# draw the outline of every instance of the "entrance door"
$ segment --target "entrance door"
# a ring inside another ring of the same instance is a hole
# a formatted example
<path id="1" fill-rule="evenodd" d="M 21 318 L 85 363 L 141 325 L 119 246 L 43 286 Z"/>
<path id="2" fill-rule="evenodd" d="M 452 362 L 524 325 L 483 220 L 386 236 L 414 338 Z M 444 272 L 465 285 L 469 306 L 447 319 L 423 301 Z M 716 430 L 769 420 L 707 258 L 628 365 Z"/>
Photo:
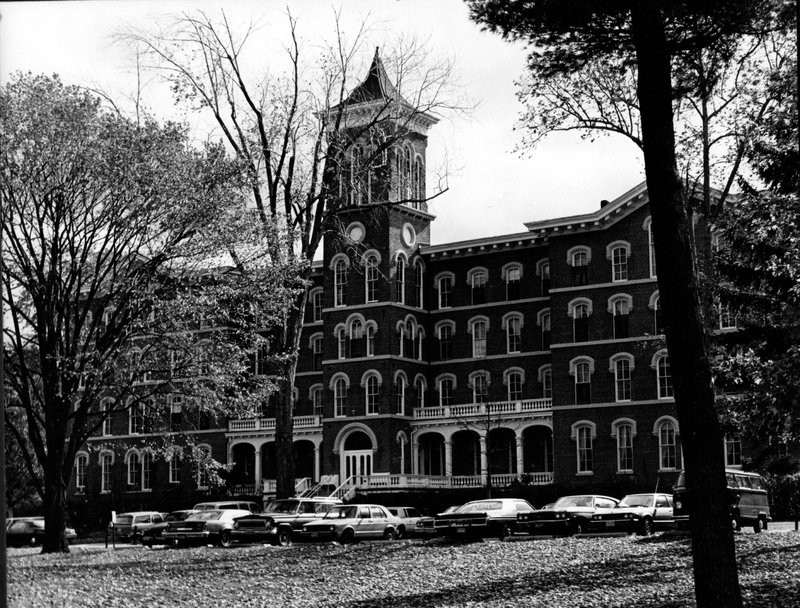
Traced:
<path id="1" fill-rule="evenodd" d="M 346 450 L 342 452 L 341 461 L 341 469 L 342 481 L 352 476 L 366 476 L 372 474 L 372 468 L 373 450 Z"/>

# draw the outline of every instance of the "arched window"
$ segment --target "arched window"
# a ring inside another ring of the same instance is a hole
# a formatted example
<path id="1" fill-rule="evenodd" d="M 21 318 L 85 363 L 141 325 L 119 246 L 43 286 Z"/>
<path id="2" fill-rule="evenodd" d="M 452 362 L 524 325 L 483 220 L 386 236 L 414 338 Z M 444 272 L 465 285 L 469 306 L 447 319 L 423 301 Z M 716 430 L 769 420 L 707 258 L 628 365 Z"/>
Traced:
<path id="1" fill-rule="evenodd" d="M 591 250 L 585 246 L 577 246 L 568 250 L 567 257 L 567 263 L 572 267 L 572 272 L 573 286 L 586 285 L 588 281 L 588 265 L 591 259 Z"/>
<path id="2" fill-rule="evenodd" d="M 621 419 L 612 423 L 612 436 L 616 436 L 617 450 L 617 472 L 626 474 L 633 473 L 633 438 L 635 434 L 635 423 L 628 419 Z"/>
<path id="3" fill-rule="evenodd" d="M 468 272 L 468 281 L 471 288 L 471 302 L 473 305 L 484 304 L 487 300 L 487 293 L 488 271 L 484 268 L 474 268 Z"/>
<path id="4" fill-rule="evenodd" d="M 112 452 L 108 451 L 103 451 L 100 453 L 101 483 L 101 493 L 107 493 L 111 492 L 112 486 L 112 471 L 114 458 Z"/>
<path id="5" fill-rule="evenodd" d="M 655 353 L 651 362 L 651 367 L 656 370 L 657 378 L 657 395 L 659 399 L 666 399 L 674 396 L 669 359 L 666 349 L 663 349 Z"/>
<path id="6" fill-rule="evenodd" d="M 507 353 L 516 353 L 521 351 L 521 331 L 523 324 L 523 318 L 521 313 L 512 312 L 503 316 L 503 324 L 506 330 L 507 346 Z"/>
<path id="7" fill-rule="evenodd" d="M 379 400 L 379 378 L 374 374 L 367 376 L 364 387 L 365 389 L 365 407 L 367 415 L 377 415 L 379 412 L 378 408 Z"/>
<path id="8" fill-rule="evenodd" d="M 85 493 L 86 489 L 87 475 L 87 470 L 89 458 L 88 453 L 81 452 L 76 456 L 75 463 L 75 493 Z"/>
<path id="9" fill-rule="evenodd" d="M 508 400 L 511 401 L 518 401 L 522 400 L 523 371 L 517 368 L 513 368 L 509 370 L 506 370 L 505 377 L 505 382 L 507 386 Z"/>
<path id="10" fill-rule="evenodd" d="M 469 325 L 472 336 L 472 357 L 485 357 L 487 354 L 487 344 L 488 318 L 480 317 L 470 321 L 470 325 Z"/>
<path id="11" fill-rule="evenodd" d="M 141 489 L 144 491 L 148 491 L 152 490 L 152 475 L 153 455 L 151 451 L 145 450 L 142 454 L 142 482 Z"/>
<path id="12" fill-rule="evenodd" d="M 629 317 L 632 306 L 632 297 L 627 294 L 616 294 L 608 299 L 608 311 L 612 314 L 613 322 L 613 333 L 614 339 L 622 339 L 630 337 L 629 322 Z"/>
<path id="13" fill-rule="evenodd" d="M 725 449 L 725 459 L 726 467 L 733 467 L 737 468 L 742 466 L 742 451 L 741 436 L 737 434 L 735 435 L 727 434 L 724 439 Z"/>
<path id="14" fill-rule="evenodd" d="M 322 288 L 318 288 L 311 292 L 312 312 L 312 321 L 316 323 L 322 320 L 323 298 L 323 292 Z"/>
<path id="15" fill-rule="evenodd" d="M 593 440 L 596 435 L 596 429 L 595 424 L 587 421 L 579 421 L 572 425 L 572 438 L 576 441 L 577 471 L 578 474 L 588 475 L 593 473 Z"/>
<path id="16" fill-rule="evenodd" d="M 656 261 L 651 217 L 648 216 L 645 220 L 642 228 L 647 231 L 648 235 L 649 268 L 649 277 L 654 278 L 657 276 L 656 271 Z"/>
<path id="17" fill-rule="evenodd" d="M 311 337 L 312 363 L 312 371 L 322 371 L 323 339 L 321 333 Z"/>
<path id="18" fill-rule="evenodd" d="M 631 247 L 630 243 L 623 241 L 615 241 L 607 246 L 606 253 L 608 258 L 612 265 L 612 282 L 626 281 L 628 278 L 628 259 L 630 255 Z"/>
<path id="19" fill-rule="evenodd" d="M 424 288 L 424 267 L 421 260 L 418 260 L 415 264 L 415 282 L 416 306 L 423 309 L 423 302 L 424 298 L 423 294 Z"/>
<path id="20" fill-rule="evenodd" d="M 425 407 L 425 392 L 426 388 L 425 381 L 423 377 L 418 375 L 415 380 L 415 391 L 416 407 L 421 408 Z"/>
<path id="21" fill-rule="evenodd" d="M 128 430 L 129 434 L 140 434 L 144 432 L 144 419 L 143 404 L 141 403 L 135 402 L 131 399 L 128 406 L 129 422 L 129 428 Z"/>
<path id="22" fill-rule="evenodd" d="M 104 416 L 101 427 L 101 434 L 104 436 L 108 436 L 112 435 L 112 416 L 111 412 L 114 406 L 114 401 L 110 398 L 104 398 L 101 402 L 101 411 L 103 416 Z"/>
<path id="23" fill-rule="evenodd" d="M 631 400 L 631 372 L 634 367 L 634 360 L 633 356 L 627 353 L 619 353 L 611 357 L 610 362 L 610 371 L 614 374 L 615 382 L 615 400 L 619 402 Z"/>
<path id="24" fill-rule="evenodd" d="M 310 398 L 312 405 L 312 411 L 315 416 L 323 416 L 323 384 L 315 384 L 310 389 Z"/>
<path id="25" fill-rule="evenodd" d="M 452 358 L 452 344 L 455 324 L 451 321 L 437 323 L 436 331 L 438 336 L 439 346 L 439 356 L 440 360 L 446 360 Z"/>
<path id="26" fill-rule="evenodd" d="M 482 371 L 474 372 L 470 375 L 470 380 L 473 390 L 473 403 L 480 404 L 488 402 L 488 395 L 489 377 L 487 372 L 480 370 Z"/>
<path id="27" fill-rule="evenodd" d="M 454 281 L 454 275 L 451 273 L 444 273 L 437 276 L 435 283 L 437 287 L 439 302 L 439 309 L 452 307 L 452 301 L 451 299 Z"/>
<path id="28" fill-rule="evenodd" d="M 549 293 L 550 287 L 550 266 L 548 257 L 537 261 L 537 274 L 540 278 L 540 295 L 543 297 Z"/>
<path id="29" fill-rule="evenodd" d="M 421 156 L 416 154 L 414 164 L 414 197 L 416 201 L 413 206 L 417 209 L 422 209 L 422 202 L 425 198 L 424 187 L 424 164 Z"/>
<path id="30" fill-rule="evenodd" d="M 406 394 L 407 378 L 403 372 L 398 372 L 395 377 L 396 408 L 396 413 L 399 415 L 405 415 L 405 404 Z"/>
<path id="31" fill-rule="evenodd" d="M 176 484 L 180 483 L 180 474 L 181 470 L 180 461 L 180 450 L 174 448 L 169 459 L 169 484 Z"/>
<path id="32" fill-rule="evenodd" d="M 376 326 L 373 321 L 373 323 L 368 323 L 366 329 L 366 356 L 375 356 L 375 342 Z"/>
<path id="33" fill-rule="evenodd" d="M 141 461 L 139 453 L 134 450 L 127 453 L 127 486 L 132 487 L 139 488 L 141 483 Z"/>
<path id="34" fill-rule="evenodd" d="M 377 302 L 378 284 L 379 275 L 378 268 L 378 261 L 377 257 L 373 255 L 369 255 L 365 261 L 365 283 L 366 303 Z"/>
<path id="35" fill-rule="evenodd" d="M 575 392 L 575 404 L 586 404 L 591 402 L 591 377 L 594 370 L 594 361 L 589 357 L 582 356 L 574 358 L 570 362 L 570 374 L 574 376 Z"/>
<path id="36" fill-rule="evenodd" d="M 519 299 L 520 295 L 520 289 L 522 274 L 522 264 L 515 262 L 507 264 L 502 268 L 502 274 L 505 280 L 506 286 L 506 298 L 508 301 Z"/>
<path id="37" fill-rule="evenodd" d="M 657 422 L 657 431 L 659 443 L 659 471 L 669 471 L 677 469 L 678 465 L 676 431 L 677 427 L 673 420 L 666 417 Z"/>
<path id="38" fill-rule="evenodd" d="M 455 382 L 455 377 L 451 375 L 441 376 L 438 380 L 439 398 L 440 406 L 449 406 L 453 405 Z"/>
<path id="39" fill-rule="evenodd" d="M 338 355 L 338 359 L 345 359 L 347 356 L 347 349 L 348 343 L 346 330 L 342 327 L 337 331 Z"/>
<path id="40" fill-rule="evenodd" d="M 590 308 L 588 304 L 583 302 L 579 302 L 572 307 L 573 327 L 573 336 L 574 342 L 585 342 L 589 340 L 589 324 Z"/>
<path id="41" fill-rule="evenodd" d="M 406 265 L 404 256 L 398 256 L 396 261 L 395 282 L 395 301 L 399 303 L 405 303 L 405 271 Z"/>
<path id="42" fill-rule="evenodd" d="M 347 290 L 347 263 L 343 258 L 336 261 L 334 268 L 334 305 L 337 306 L 346 306 Z"/>
<path id="43" fill-rule="evenodd" d="M 547 350 L 550 348 L 551 340 L 551 318 L 550 309 L 547 308 L 540 311 L 537 316 L 537 322 L 540 327 L 541 335 L 541 350 Z"/>
<path id="44" fill-rule="evenodd" d="M 339 377 L 334 382 L 334 404 L 335 408 L 334 415 L 336 417 L 342 417 L 346 416 L 347 398 L 347 379 Z"/>
<path id="45" fill-rule="evenodd" d="M 349 343 L 350 349 L 350 356 L 355 358 L 364 356 L 364 349 L 365 343 L 364 336 L 363 325 L 359 319 L 355 319 L 351 322 L 350 329 Z"/>
<path id="46" fill-rule="evenodd" d="M 209 472 L 211 465 L 212 452 L 210 446 L 202 444 L 204 445 L 198 445 L 195 449 L 195 458 L 197 469 L 197 475 L 196 477 L 198 489 L 204 489 L 208 488 L 210 479 Z"/>
<path id="47" fill-rule="evenodd" d="M 660 303 L 660 298 L 659 291 L 656 291 L 651 294 L 649 301 L 648 306 L 653 312 L 653 331 L 655 335 L 664 334 L 664 329 L 663 318 Z"/>
<path id="48" fill-rule="evenodd" d="M 552 376 L 551 365 L 548 364 L 540 367 L 538 371 L 538 377 L 539 381 L 542 385 L 542 397 L 547 399 L 552 398 Z"/>

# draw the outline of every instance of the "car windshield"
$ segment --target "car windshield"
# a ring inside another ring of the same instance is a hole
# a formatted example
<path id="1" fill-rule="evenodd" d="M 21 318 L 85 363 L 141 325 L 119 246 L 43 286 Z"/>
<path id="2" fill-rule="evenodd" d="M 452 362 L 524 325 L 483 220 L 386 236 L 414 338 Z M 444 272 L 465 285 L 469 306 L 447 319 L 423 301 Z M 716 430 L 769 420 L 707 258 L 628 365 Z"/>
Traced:
<path id="1" fill-rule="evenodd" d="M 136 516 L 134 519 L 134 523 L 145 523 L 149 522 L 149 516 L 141 515 L 140 516 Z"/>
<path id="2" fill-rule="evenodd" d="M 355 518 L 357 513 L 357 507 L 353 506 L 340 506 L 338 507 L 333 507 L 325 516 L 326 519 L 346 519 Z"/>
<path id="3" fill-rule="evenodd" d="M 297 512 L 300 502 L 295 500 L 276 500 L 268 505 L 264 510 L 264 513 L 293 514 Z"/>
<path id="4" fill-rule="evenodd" d="M 591 507 L 593 504 L 592 496 L 569 496 L 567 497 L 563 497 L 557 500 L 553 507 L 553 508 L 578 507 Z"/>
<path id="5" fill-rule="evenodd" d="M 628 495 L 623 498 L 618 505 L 618 507 L 651 507 L 653 500 L 653 496 L 649 494 L 638 494 L 636 495 Z"/>
<path id="6" fill-rule="evenodd" d="M 220 519 L 223 514 L 223 511 L 217 510 L 211 511 L 204 511 L 192 516 L 192 519 L 199 520 L 215 520 Z"/>
<path id="7" fill-rule="evenodd" d="M 193 512 L 186 512 L 180 511 L 171 513 L 167 516 L 166 521 L 182 521 L 188 518 Z"/>
<path id="8" fill-rule="evenodd" d="M 466 504 L 457 509 L 456 513 L 472 513 L 489 511 L 502 509 L 502 503 L 499 501 L 479 501 Z"/>
<path id="9" fill-rule="evenodd" d="M 119 525 L 129 525 L 131 524 L 133 520 L 133 516 L 129 515 L 119 515 L 116 519 L 116 524 Z"/>

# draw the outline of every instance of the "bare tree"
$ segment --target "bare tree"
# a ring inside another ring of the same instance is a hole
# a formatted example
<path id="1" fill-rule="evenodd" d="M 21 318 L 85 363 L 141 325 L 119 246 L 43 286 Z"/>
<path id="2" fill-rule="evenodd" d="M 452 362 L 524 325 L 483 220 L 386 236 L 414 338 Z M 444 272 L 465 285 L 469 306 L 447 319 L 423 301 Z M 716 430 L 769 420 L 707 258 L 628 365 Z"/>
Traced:
<path id="1" fill-rule="evenodd" d="M 148 61 L 147 67 L 157 70 L 169 81 L 178 103 L 186 103 L 210 116 L 232 156 L 243 165 L 251 195 L 249 210 L 264 228 L 263 241 L 273 262 L 312 260 L 325 234 L 341 233 L 337 213 L 354 203 L 353 192 L 365 192 L 379 181 L 396 144 L 416 121 L 430 121 L 435 113 L 451 108 L 451 64 L 430 65 L 424 48 L 413 40 L 402 43 L 386 59 L 395 72 L 390 80 L 377 52 L 365 84 L 353 79 L 362 77 L 362 50 L 369 31 L 365 24 L 348 39 L 340 28 L 339 15 L 335 15 L 335 41 L 314 58 L 315 68 L 306 66 L 294 17 L 287 15 L 289 42 L 285 72 L 277 65 L 269 77 L 253 75 L 247 60 L 255 42 L 256 28 L 252 25 L 238 36 L 223 12 L 218 23 L 204 13 L 182 14 L 162 33 L 129 32 L 123 35 Z M 282 498 L 294 494 L 292 391 L 308 289 L 302 290 L 285 312 L 282 327 L 271 335 L 272 350 L 279 355 L 278 377 L 282 387 L 276 405 L 277 495 Z M 392 204 L 421 200 L 419 193 L 389 199 L 389 184 L 385 184 L 377 199 Z M 360 158 L 353 159 L 354 142 L 366 139 L 371 143 Z M 251 272 L 234 248 L 229 248 L 239 273 Z M 296 276 L 309 287 L 310 263 Z"/>

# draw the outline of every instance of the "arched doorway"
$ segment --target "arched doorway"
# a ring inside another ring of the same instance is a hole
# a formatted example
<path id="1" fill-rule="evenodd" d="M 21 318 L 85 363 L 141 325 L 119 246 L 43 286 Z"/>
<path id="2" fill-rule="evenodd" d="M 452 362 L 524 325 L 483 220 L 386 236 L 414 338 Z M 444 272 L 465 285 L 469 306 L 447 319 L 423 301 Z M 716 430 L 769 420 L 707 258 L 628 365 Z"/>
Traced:
<path id="1" fill-rule="evenodd" d="M 315 479 L 315 459 L 314 446 L 313 442 L 306 440 L 300 440 L 293 443 L 293 447 L 295 464 L 295 474 L 297 478 L 306 478 Z"/>
<path id="2" fill-rule="evenodd" d="M 418 441 L 419 453 L 419 466 L 418 470 L 420 474 L 441 476 L 445 474 L 444 466 L 445 458 L 445 449 L 444 440 L 442 436 L 436 433 L 427 433 L 420 436 Z"/>
<path id="3" fill-rule="evenodd" d="M 479 436 L 476 432 L 468 430 L 458 431 L 452 435 L 452 476 L 471 476 L 480 475 L 481 471 L 480 466 L 480 443 Z"/>
<path id="4" fill-rule="evenodd" d="M 489 471 L 490 474 L 515 474 L 517 469 L 516 454 L 516 436 L 513 430 L 505 428 L 497 428 L 489 431 L 487 435 L 487 444 Z"/>
<path id="5" fill-rule="evenodd" d="M 536 425 L 524 429 L 523 434 L 523 453 L 524 473 L 545 472 L 553 472 L 553 446 L 552 431 L 549 427 L 542 425 Z"/>
<path id="6" fill-rule="evenodd" d="M 373 461 L 374 449 L 371 438 L 365 433 L 361 431 L 353 431 L 345 438 L 340 458 L 340 469 L 341 479 L 345 480 L 353 476 L 364 476 L 371 475 L 373 470 Z"/>
<path id="7" fill-rule="evenodd" d="M 237 443 L 232 448 L 232 454 L 233 466 L 229 477 L 232 484 L 237 485 L 248 485 L 256 483 L 255 476 L 255 447 L 248 443 Z"/>

